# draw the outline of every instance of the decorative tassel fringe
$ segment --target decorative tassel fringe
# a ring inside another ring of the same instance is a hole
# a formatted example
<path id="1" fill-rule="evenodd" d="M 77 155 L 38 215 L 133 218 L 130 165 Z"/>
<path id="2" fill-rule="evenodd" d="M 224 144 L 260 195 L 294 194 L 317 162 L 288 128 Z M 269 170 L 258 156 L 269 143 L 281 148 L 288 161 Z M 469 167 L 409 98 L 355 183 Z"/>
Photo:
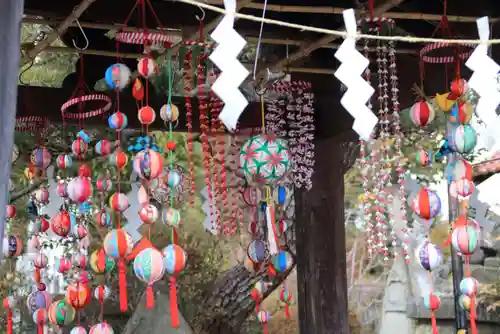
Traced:
<path id="1" fill-rule="evenodd" d="M 263 324 L 263 330 L 264 334 L 268 334 L 268 329 L 267 324 Z"/>
<path id="2" fill-rule="evenodd" d="M 473 296 L 471 301 L 471 305 L 470 322 L 471 334 L 477 334 L 476 319 L 476 298 L 477 297 Z"/>
<path id="3" fill-rule="evenodd" d="M 174 276 L 170 276 L 170 303 L 171 323 L 172 327 L 176 328 L 180 326 L 179 315 L 177 300 L 176 278 Z"/>
<path id="4" fill-rule="evenodd" d="M 42 324 L 38 324 L 38 334 L 44 334 L 44 325 Z"/>
<path id="5" fill-rule="evenodd" d="M 290 319 L 290 308 L 288 303 L 286 303 L 285 306 L 285 315 L 287 319 Z"/>
<path id="6" fill-rule="evenodd" d="M 8 311 L 7 320 L 7 334 L 12 334 L 13 332 L 13 321 L 12 316 L 13 318 L 12 310 L 9 309 Z"/>
<path id="7" fill-rule="evenodd" d="M 152 307 L 153 309 L 155 304 L 153 286 L 149 284 L 146 290 L 146 308 L 151 309 Z"/>
<path id="8" fill-rule="evenodd" d="M 432 334 L 439 334 L 439 331 L 437 327 L 437 323 L 436 318 L 434 312 L 432 312 L 431 315 L 432 330 Z"/>
<path id="9" fill-rule="evenodd" d="M 119 286 L 120 304 L 120 308 L 121 312 L 126 312 L 128 308 L 127 286 L 126 279 L 126 272 L 125 263 L 124 259 L 119 259 Z"/>

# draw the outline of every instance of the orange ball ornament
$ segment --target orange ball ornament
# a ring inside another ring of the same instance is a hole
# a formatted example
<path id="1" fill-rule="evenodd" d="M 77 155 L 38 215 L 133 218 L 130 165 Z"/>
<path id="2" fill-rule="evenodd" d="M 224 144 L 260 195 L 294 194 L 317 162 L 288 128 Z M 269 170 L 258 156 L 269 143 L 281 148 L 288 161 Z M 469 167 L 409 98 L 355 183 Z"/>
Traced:
<path id="1" fill-rule="evenodd" d="M 73 283 L 68 286 L 66 290 L 65 298 L 67 303 L 68 303 L 76 309 L 81 309 L 85 307 L 90 302 L 91 298 L 91 290 L 88 284 L 78 283 Z"/>
<path id="2" fill-rule="evenodd" d="M 155 121 L 156 117 L 156 113 L 153 108 L 152 109 L 150 106 L 146 106 L 139 109 L 138 113 L 138 117 L 141 124 L 148 125 L 152 124 Z"/>

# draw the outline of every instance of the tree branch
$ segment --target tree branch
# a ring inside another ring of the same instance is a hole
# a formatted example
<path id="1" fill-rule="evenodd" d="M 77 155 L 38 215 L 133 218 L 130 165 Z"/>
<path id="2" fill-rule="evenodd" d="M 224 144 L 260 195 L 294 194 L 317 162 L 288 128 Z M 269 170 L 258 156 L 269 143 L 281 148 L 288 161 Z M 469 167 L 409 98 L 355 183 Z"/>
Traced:
<path id="1" fill-rule="evenodd" d="M 43 184 L 47 180 L 45 177 L 34 182 L 28 187 L 10 196 L 9 203 L 11 204 L 21 198 L 25 196 L 33 191 Z"/>

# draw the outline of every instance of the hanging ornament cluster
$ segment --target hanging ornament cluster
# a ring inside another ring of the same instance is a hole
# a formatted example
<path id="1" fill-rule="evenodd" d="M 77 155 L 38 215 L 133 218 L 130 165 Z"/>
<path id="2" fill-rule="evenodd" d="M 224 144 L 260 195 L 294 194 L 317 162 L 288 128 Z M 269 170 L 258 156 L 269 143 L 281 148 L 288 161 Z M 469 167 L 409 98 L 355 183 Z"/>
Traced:
<path id="1" fill-rule="evenodd" d="M 269 93 L 279 94 L 277 99 L 272 98 L 268 98 L 265 117 L 266 133 L 271 134 L 288 139 L 292 163 L 293 179 L 296 187 L 301 188 L 310 189 L 312 185 L 311 177 L 314 169 L 314 144 L 313 144 L 315 128 L 314 127 L 314 107 L 313 109 L 314 96 L 310 82 L 299 81 L 281 82 L 274 83 Z"/>

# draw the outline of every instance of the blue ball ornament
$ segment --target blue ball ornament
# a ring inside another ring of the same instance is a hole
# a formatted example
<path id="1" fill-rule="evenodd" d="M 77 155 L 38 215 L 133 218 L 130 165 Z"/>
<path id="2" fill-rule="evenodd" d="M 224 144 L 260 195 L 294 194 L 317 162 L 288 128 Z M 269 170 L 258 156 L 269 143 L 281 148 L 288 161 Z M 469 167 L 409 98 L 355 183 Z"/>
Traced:
<path id="1" fill-rule="evenodd" d="M 105 73 L 105 81 L 109 88 L 122 90 L 124 88 L 130 83 L 131 79 L 131 72 L 129 68 L 124 64 L 119 63 L 109 66 Z"/>

